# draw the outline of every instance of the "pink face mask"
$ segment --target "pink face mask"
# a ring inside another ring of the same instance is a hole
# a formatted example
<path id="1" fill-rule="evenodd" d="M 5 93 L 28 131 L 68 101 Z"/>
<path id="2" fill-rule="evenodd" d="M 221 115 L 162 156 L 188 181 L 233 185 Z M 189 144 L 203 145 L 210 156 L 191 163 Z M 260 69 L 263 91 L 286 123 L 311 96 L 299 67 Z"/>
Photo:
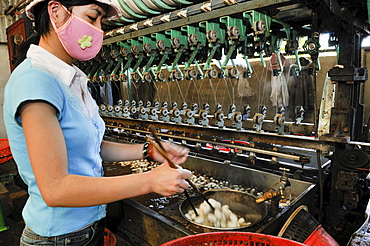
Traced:
<path id="1" fill-rule="evenodd" d="M 73 58 L 82 61 L 90 60 L 96 56 L 100 50 L 102 46 L 103 40 L 103 31 L 97 28 L 86 21 L 76 16 L 68 10 L 63 6 L 66 10 L 71 16 L 64 25 L 59 28 L 56 28 L 55 22 L 51 21 L 51 22 L 58 36 L 58 37 L 67 53 Z"/>

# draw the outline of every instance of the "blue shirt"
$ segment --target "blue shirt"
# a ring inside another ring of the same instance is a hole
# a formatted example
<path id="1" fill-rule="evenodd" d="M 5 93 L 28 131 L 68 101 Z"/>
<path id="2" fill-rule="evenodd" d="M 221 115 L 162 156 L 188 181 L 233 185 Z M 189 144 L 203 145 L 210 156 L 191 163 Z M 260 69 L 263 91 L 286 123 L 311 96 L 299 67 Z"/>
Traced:
<path id="1" fill-rule="evenodd" d="M 68 158 L 68 170 L 69 174 L 99 177 L 103 175 L 102 162 L 100 154 L 100 147 L 105 128 L 104 123 L 98 113 L 98 107 L 87 90 L 87 78 L 77 67 L 68 65 L 47 51 L 37 46 L 32 46 L 27 54 L 27 59 L 14 70 L 5 88 L 4 95 L 4 119 L 7 133 L 12 153 L 21 177 L 28 186 L 29 197 L 23 210 L 23 217 L 27 226 L 40 236 L 55 236 L 60 235 L 78 230 L 106 216 L 105 205 L 78 208 L 60 207 L 48 207 L 41 196 L 30 162 L 21 121 L 17 111 L 23 102 L 35 100 L 43 100 L 54 106 L 57 111 L 57 117 L 65 139 Z"/>

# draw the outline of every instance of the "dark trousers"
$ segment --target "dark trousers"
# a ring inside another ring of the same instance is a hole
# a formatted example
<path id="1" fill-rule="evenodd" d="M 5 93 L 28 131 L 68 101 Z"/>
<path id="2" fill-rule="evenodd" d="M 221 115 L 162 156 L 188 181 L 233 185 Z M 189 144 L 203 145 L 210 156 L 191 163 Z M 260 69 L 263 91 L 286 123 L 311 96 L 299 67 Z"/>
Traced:
<path id="1" fill-rule="evenodd" d="M 80 230 L 66 234 L 58 236 L 51 237 L 47 237 L 41 236 L 35 233 L 30 229 L 26 226 L 21 236 L 20 242 L 20 246 L 38 245 L 49 246 L 95 246 L 104 246 L 104 239 L 105 219 L 102 219 Z"/>

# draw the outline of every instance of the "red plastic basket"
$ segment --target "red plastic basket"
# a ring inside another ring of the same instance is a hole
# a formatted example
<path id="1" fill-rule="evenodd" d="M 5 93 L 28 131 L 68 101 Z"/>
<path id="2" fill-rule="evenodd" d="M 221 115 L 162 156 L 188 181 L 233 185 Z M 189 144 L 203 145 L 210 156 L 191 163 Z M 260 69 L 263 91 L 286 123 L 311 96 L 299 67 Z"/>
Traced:
<path id="1" fill-rule="evenodd" d="M 0 139 L 0 164 L 5 162 L 11 159 L 12 159 L 12 155 L 9 144 L 8 139 Z"/>
<path id="2" fill-rule="evenodd" d="M 205 233 L 187 236 L 185 237 L 173 240 L 162 245 L 163 246 L 227 246 L 236 246 L 240 245 L 261 246 L 301 246 L 306 245 L 291 240 L 279 237 L 268 235 L 255 233 L 243 232 L 214 232 L 210 233 Z"/>
<path id="3" fill-rule="evenodd" d="M 117 242 L 117 240 L 115 236 L 109 229 L 105 228 L 104 231 L 104 246 L 115 246 Z"/>

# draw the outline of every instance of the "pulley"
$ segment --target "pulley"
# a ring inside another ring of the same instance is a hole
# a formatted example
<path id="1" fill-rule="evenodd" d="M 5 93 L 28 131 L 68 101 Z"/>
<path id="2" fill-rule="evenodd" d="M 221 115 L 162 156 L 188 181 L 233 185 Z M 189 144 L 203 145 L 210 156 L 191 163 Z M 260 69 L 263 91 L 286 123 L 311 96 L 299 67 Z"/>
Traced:
<path id="1" fill-rule="evenodd" d="M 242 114 L 239 112 L 235 112 L 233 115 L 233 116 L 232 120 L 238 123 L 242 121 Z"/>
<path id="2" fill-rule="evenodd" d="M 189 118 L 193 117 L 194 115 L 193 111 L 189 109 L 186 109 L 185 112 L 185 116 Z"/>
<path id="3" fill-rule="evenodd" d="M 108 112 L 113 112 L 114 109 L 112 105 L 108 105 L 107 108 Z"/>
<path id="4" fill-rule="evenodd" d="M 196 79 L 198 74 L 196 70 L 197 69 L 191 68 L 185 71 L 185 75 L 187 79 Z"/>
<path id="5" fill-rule="evenodd" d="M 121 107 L 117 105 L 114 106 L 114 110 L 117 114 L 118 113 L 121 111 Z"/>
<path id="6" fill-rule="evenodd" d="M 156 79 L 160 81 L 165 81 L 166 80 L 166 76 L 165 72 L 161 70 L 160 72 L 159 70 L 156 74 Z"/>
<path id="7" fill-rule="evenodd" d="M 224 119 L 224 115 L 222 111 L 219 111 L 214 114 L 216 115 L 214 115 L 216 120 L 221 121 Z"/>
<path id="8" fill-rule="evenodd" d="M 156 46 L 159 50 L 164 51 L 166 48 L 166 44 L 165 40 L 160 40 L 156 42 Z"/>
<path id="9" fill-rule="evenodd" d="M 240 35 L 240 30 L 238 26 L 232 26 L 228 28 L 227 33 L 229 38 L 234 39 L 238 39 Z"/>
<path id="10" fill-rule="evenodd" d="M 216 30 L 211 30 L 209 31 L 208 31 L 206 36 L 208 41 L 211 42 L 216 42 L 218 38 L 218 34 Z"/>
<path id="11" fill-rule="evenodd" d="M 127 47 L 124 47 L 120 48 L 120 54 L 123 56 L 127 56 L 129 53 L 129 49 Z"/>
<path id="12" fill-rule="evenodd" d="M 142 115 L 146 114 L 147 110 L 147 109 L 143 107 L 139 107 L 139 110 L 138 110 L 141 115 Z"/>
<path id="13" fill-rule="evenodd" d="M 122 108 L 122 111 L 124 115 L 127 115 L 129 113 L 129 109 L 127 107 L 123 107 L 125 108 Z"/>
<path id="14" fill-rule="evenodd" d="M 171 72 L 170 78 L 173 80 L 181 80 L 183 79 L 181 71 L 177 70 L 175 70 Z"/>
<path id="15" fill-rule="evenodd" d="M 188 39 L 189 45 L 190 45 L 192 46 L 197 44 L 198 42 L 198 38 L 197 34 L 193 33 L 195 34 L 192 34 L 188 35 Z"/>
<path id="16" fill-rule="evenodd" d="M 171 110 L 171 112 L 172 116 L 176 117 L 180 116 L 180 110 L 177 108 L 175 108 Z"/>
<path id="17" fill-rule="evenodd" d="M 216 69 L 212 67 L 213 68 L 208 69 L 206 72 L 206 77 L 212 79 L 213 79 L 217 78 L 219 74 L 218 73 Z"/>
<path id="18" fill-rule="evenodd" d="M 120 74 L 119 77 L 119 81 L 123 82 L 127 82 L 128 78 L 127 80 L 127 75 L 123 74 Z"/>
<path id="19" fill-rule="evenodd" d="M 102 76 L 101 77 L 101 81 L 105 83 L 107 83 L 109 80 L 109 76 L 104 75 Z"/>
<path id="20" fill-rule="evenodd" d="M 140 50 L 139 46 L 135 45 L 133 46 L 132 46 L 131 51 L 133 54 L 137 54 L 141 51 Z"/>
<path id="21" fill-rule="evenodd" d="M 143 74 L 143 80 L 146 82 L 152 82 L 154 78 L 153 77 L 151 73 L 147 72 Z"/>
<path id="22" fill-rule="evenodd" d="M 238 69 L 234 66 L 230 67 L 227 67 L 225 73 L 226 73 L 226 77 L 231 78 L 237 78 L 238 76 Z"/>
<path id="23" fill-rule="evenodd" d="M 141 77 L 139 73 L 137 72 L 133 72 L 135 73 L 131 73 L 131 77 L 133 81 L 138 82 L 141 80 Z"/>
<path id="24" fill-rule="evenodd" d="M 100 104 L 99 108 L 101 111 L 105 111 L 106 109 L 106 105 L 104 104 Z"/>
<path id="25" fill-rule="evenodd" d="M 118 57 L 120 54 L 121 53 L 117 50 L 116 49 L 112 49 L 110 52 L 110 56 L 114 59 Z"/>
<path id="26" fill-rule="evenodd" d="M 262 19 L 263 20 L 256 21 L 253 23 L 252 28 L 254 32 L 255 35 L 259 35 L 262 34 L 266 31 L 266 24 L 264 20 Z"/>
<path id="27" fill-rule="evenodd" d="M 160 110 L 160 114 L 163 116 L 168 116 L 169 114 L 169 110 L 167 108 L 163 108 Z"/>
<path id="28" fill-rule="evenodd" d="M 203 119 L 207 119 L 208 113 L 208 112 L 204 110 L 200 110 L 199 115 L 200 118 Z"/>
<path id="29" fill-rule="evenodd" d="M 150 53 L 152 51 L 152 47 L 153 48 L 151 43 L 144 43 L 143 45 L 143 49 L 146 53 Z"/>
<path id="30" fill-rule="evenodd" d="M 340 168 L 346 171 L 358 171 L 362 169 L 369 169 L 369 159 L 367 154 L 363 151 L 356 149 L 352 149 L 354 150 L 346 150 L 342 152 L 338 155 L 337 161 Z"/>
<path id="31" fill-rule="evenodd" d="M 157 114 L 157 109 L 155 107 L 151 107 L 153 108 L 150 108 L 150 114 L 153 115 Z"/>
<path id="32" fill-rule="evenodd" d="M 175 37 L 171 39 L 171 44 L 174 49 L 176 49 L 180 48 L 181 42 L 181 41 L 179 37 Z"/>

